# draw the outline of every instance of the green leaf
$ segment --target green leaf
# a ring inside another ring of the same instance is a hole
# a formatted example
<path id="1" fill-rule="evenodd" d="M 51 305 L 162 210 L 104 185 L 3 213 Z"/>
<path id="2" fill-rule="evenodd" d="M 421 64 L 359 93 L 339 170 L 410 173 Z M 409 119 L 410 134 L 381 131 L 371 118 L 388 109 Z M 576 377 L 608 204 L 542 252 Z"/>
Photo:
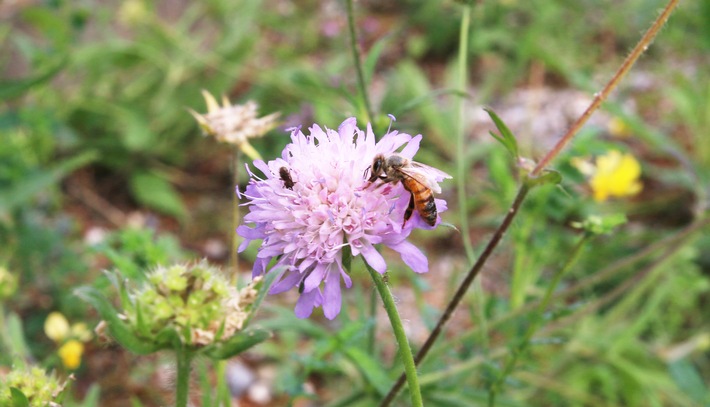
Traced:
<path id="1" fill-rule="evenodd" d="M 14 387 L 10 387 L 11 396 L 12 400 L 12 407 L 29 407 L 29 401 L 25 395 L 22 391 Z"/>
<path id="2" fill-rule="evenodd" d="M 4 80 L 0 81 L 0 100 L 9 100 L 20 96 L 34 87 L 49 81 L 65 67 L 68 59 L 64 58 L 56 62 L 47 66 L 36 74 L 22 79 Z"/>
<path id="3" fill-rule="evenodd" d="M 16 313 L 12 313 L 7 316 L 6 325 L 4 328 L 5 332 L 0 335 L 4 341 L 6 346 L 10 353 L 18 361 L 15 363 L 16 367 L 23 365 L 25 360 L 30 360 L 32 356 L 24 337 L 23 327 L 21 318 Z"/>
<path id="4" fill-rule="evenodd" d="M 155 144 L 156 135 L 150 127 L 148 120 L 138 112 L 127 109 L 121 109 L 118 119 L 122 124 L 122 140 L 124 145 L 129 151 L 136 152 L 143 151 Z"/>
<path id="5" fill-rule="evenodd" d="M 696 367 L 692 363 L 685 359 L 680 359 L 669 364 L 668 368 L 672 378 L 678 387 L 687 395 L 699 404 L 706 403 L 710 403 L 710 387 L 704 383 L 702 376 Z"/>
<path id="6" fill-rule="evenodd" d="M 518 147 L 516 138 L 502 120 L 498 117 L 496 113 L 490 109 L 484 108 L 484 109 L 489 115 L 495 124 L 497 128 L 500 133 L 500 136 L 490 131 L 489 133 L 506 148 L 513 157 L 517 160 L 518 156 Z"/>
<path id="7" fill-rule="evenodd" d="M 83 400 L 80 405 L 82 407 L 94 407 L 99 405 L 100 395 L 100 387 L 97 383 L 93 383 L 89 388 Z"/>
<path id="8" fill-rule="evenodd" d="M 250 309 L 250 314 L 246 321 L 245 320 L 244 326 L 247 326 L 258 310 L 262 302 L 266 296 L 273 283 L 277 277 L 280 273 L 280 267 L 267 273 L 257 287 L 258 293 L 255 301 L 251 304 Z"/>
<path id="9" fill-rule="evenodd" d="M 542 174 L 534 177 L 528 176 L 525 177 L 525 182 L 528 187 L 534 187 L 547 184 L 558 185 L 562 180 L 562 176 L 560 172 L 553 170 L 545 169 Z"/>
<path id="10" fill-rule="evenodd" d="M 75 290 L 75 294 L 95 307 L 108 326 L 110 333 L 119 344 L 132 352 L 140 355 L 152 353 L 160 349 L 159 345 L 141 339 L 135 336 L 128 325 L 119 317 L 117 312 L 105 297 L 97 290 L 91 287 L 81 287 Z"/>
<path id="11" fill-rule="evenodd" d="M 437 89 L 426 93 L 426 94 L 416 97 L 410 100 L 398 107 L 394 114 L 397 116 L 404 114 L 427 103 L 434 104 L 439 96 L 448 95 L 459 96 L 457 97 L 467 98 L 471 95 L 458 89 Z"/>
<path id="12" fill-rule="evenodd" d="M 171 184 L 163 178 L 153 173 L 137 172 L 130 178 L 130 187 L 136 199 L 141 203 L 149 207 L 166 214 L 177 217 L 181 220 L 185 218 L 187 212 L 180 196 Z"/>
<path id="13" fill-rule="evenodd" d="M 251 329 L 239 333 L 235 335 L 227 341 L 209 346 L 205 351 L 204 354 L 210 358 L 216 360 L 222 360 L 230 358 L 239 354 L 271 337 L 271 333 L 269 331 L 261 329 Z"/>
<path id="14" fill-rule="evenodd" d="M 384 36 L 375 43 L 372 47 L 368 53 L 366 58 L 363 64 L 363 72 L 365 83 L 369 84 L 374 74 L 375 67 L 380 56 L 384 49 L 384 47 L 389 39 L 389 36 Z"/>
<path id="15" fill-rule="evenodd" d="M 392 384 L 392 380 L 388 376 L 382 366 L 382 363 L 377 361 L 361 349 L 353 347 L 347 347 L 344 351 L 349 360 L 356 366 L 366 380 L 377 392 L 381 396 L 385 396 L 389 391 Z"/>
<path id="16" fill-rule="evenodd" d="M 582 229 L 589 233 L 599 235 L 612 233 L 617 227 L 626 223 L 627 219 L 625 215 L 620 213 L 615 213 L 601 216 L 597 215 L 592 215 L 590 216 L 582 222 L 574 222 L 570 225 L 577 228 Z"/>
<path id="17" fill-rule="evenodd" d="M 85 152 L 76 156 L 63 161 L 55 165 L 51 168 L 35 172 L 26 176 L 22 181 L 17 183 L 8 189 L 0 191 L 0 212 L 6 211 L 10 211 L 17 207 L 25 205 L 33 196 L 45 190 L 76 169 L 81 167 L 96 159 L 99 156 L 94 152 Z"/>

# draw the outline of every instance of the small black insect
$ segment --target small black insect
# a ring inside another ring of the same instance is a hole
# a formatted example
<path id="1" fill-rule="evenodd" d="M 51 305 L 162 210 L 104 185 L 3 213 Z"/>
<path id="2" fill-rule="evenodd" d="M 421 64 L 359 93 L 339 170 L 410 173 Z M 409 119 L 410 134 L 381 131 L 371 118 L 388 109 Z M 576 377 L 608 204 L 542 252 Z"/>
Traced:
<path id="1" fill-rule="evenodd" d="M 293 190 L 294 182 L 289 171 L 286 167 L 281 167 L 279 170 L 279 174 L 280 178 L 284 183 L 284 187 L 290 190 Z"/>

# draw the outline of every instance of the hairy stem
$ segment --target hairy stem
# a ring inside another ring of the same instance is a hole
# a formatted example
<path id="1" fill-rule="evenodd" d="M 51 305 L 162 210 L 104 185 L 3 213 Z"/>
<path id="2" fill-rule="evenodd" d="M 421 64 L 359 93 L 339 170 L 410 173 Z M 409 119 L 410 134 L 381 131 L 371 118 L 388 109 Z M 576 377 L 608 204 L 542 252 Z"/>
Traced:
<path id="1" fill-rule="evenodd" d="M 360 49 L 357 42 L 357 36 L 355 24 L 353 4 L 353 0 L 346 0 L 347 7 L 348 23 L 350 38 L 350 45 L 356 70 L 358 87 L 367 113 L 367 121 L 371 123 L 374 117 L 371 108 L 364 77 L 361 60 Z"/>
<path id="2" fill-rule="evenodd" d="M 562 150 L 572 139 L 582 126 L 597 109 L 647 48 L 657 33 L 667 20 L 670 14 L 678 4 L 679 0 L 670 0 L 666 7 L 655 21 L 601 92 L 597 94 L 591 104 L 556 145 L 549 151 L 531 172 L 530 176 L 539 175 L 546 167 Z M 529 190 L 528 186 L 522 185 L 512 205 L 503 221 L 496 231 L 479 258 L 465 278 L 423 346 L 416 356 L 415 361 L 418 365 L 429 351 L 460 302 L 463 296 L 488 259 L 517 213 Z M 382 402 L 379 407 L 388 406 L 394 399 L 397 393 L 404 383 L 404 376 L 400 376 L 398 380 Z"/>
<path id="3" fill-rule="evenodd" d="M 368 271 L 382 299 L 384 307 L 387 313 L 397 341 L 399 350 L 399 356 L 404 366 L 406 379 L 408 383 L 411 400 L 412 407 L 424 406 L 418 381 L 417 370 L 408 340 L 405 333 L 403 325 L 395 304 L 393 297 L 389 288 L 380 274 L 365 263 Z"/>
<path id="4" fill-rule="evenodd" d="M 176 399 L 175 404 L 176 407 L 187 407 L 188 403 L 190 368 L 192 356 L 190 351 L 183 348 L 175 349 L 177 361 Z"/>
<path id="5" fill-rule="evenodd" d="M 670 15 L 677 5 L 680 0 L 670 0 L 662 12 L 639 41 L 601 92 L 596 93 L 592 102 L 584 112 L 573 124 L 565 134 L 549 152 L 544 156 L 531 173 L 533 176 L 541 173 L 547 166 L 563 149 L 572 139 L 581 128 L 609 95 L 618 85 L 621 80 L 630 70 L 634 64 L 648 47 L 656 35 L 666 22 Z"/>
<path id="6" fill-rule="evenodd" d="M 520 189 L 512 205 L 501 224 L 496 231 L 476 262 L 469 271 L 452 298 L 439 320 L 437 324 L 430 334 L 426 341 L 415 357 L 415 361 L 418 365 L 423 359 L 443 331 L 445 325 L 451 317 L 466 293 L 471 284 L 479 273 L 494 250 L 504 235 L 518 211 L 529 190 L 528 186 L 524 184 Z M 394 399 L 404 382 L 404 375 L 401 375 L 393 387 L 380 404 L 380 407 L 388 406 Z"/>

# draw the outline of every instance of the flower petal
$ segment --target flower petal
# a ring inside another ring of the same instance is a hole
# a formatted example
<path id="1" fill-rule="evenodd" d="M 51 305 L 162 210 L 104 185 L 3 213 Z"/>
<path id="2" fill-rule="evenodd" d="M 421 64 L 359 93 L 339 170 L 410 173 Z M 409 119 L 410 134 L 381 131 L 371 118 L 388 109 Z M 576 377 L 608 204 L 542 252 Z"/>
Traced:
<path id="1" fill-rule="evenodd" d="M 328 274 L 326 278 L 324 293 L 324 299 L 323 310 L 326 317 L 330 320 L 334 319 L 339 313 L 341 309 L 341 303 L 340 274 L 336 267 L 332 267 L 328 270 Z"/>
<path id="2" fill-rule="evenodd" d="M 421 251 L 421 250 L 411 243 L 405 240 L 395 245 L 389 247 L 400 253 L 402 259 L 415 273 L 424 273 L 428 271 L 428 259 Z"/>
<path id="3" fill-rule="evenodd" d="M 51 339 L 56 342 L 61 342 L 69 333 L 70 327 L 68 322 L 65 316 L 60 313 L 55 311 L 50 313 L 45 321 L 44 328 L 45 334 Z"/>
<path id="4" fill-rule="evenodd" d="M 401 152 L 400 155 L 410 159 L 412 159 L 419 148 L 421 139 L 423 138 L 421 134 L 412 138 Z"/>
<path id="5" fill-rule="evenodd" d="M 316 289 L 309 292 L 305 292 L 301 294 L 297 302 L 294 310 L 295 314 L 298 318 L 307 318 L 311 315 L 314 308 L 318 306 L 322 303 L 322 294 L 320 293 L 320 289 Z"/>
<path id="6" fill-rule="evenodd" d="M 386 263 L 384 259 L 380 253 L 368 242 L 364 242 L 360 250 L 360 251 L 369 265 L 375 270 L 381 274 L 383 274 L 386 270 Z"/>
<path id="7" fill-rule="evenodd" d="M 281 279 L 272 285 L 269 291 L 269 294 L 276 294 L 287 291 L 299 283 L 301 277 L 300 273 L 294 271 L 288 270 L 283 273 L 279 278 Z"/>

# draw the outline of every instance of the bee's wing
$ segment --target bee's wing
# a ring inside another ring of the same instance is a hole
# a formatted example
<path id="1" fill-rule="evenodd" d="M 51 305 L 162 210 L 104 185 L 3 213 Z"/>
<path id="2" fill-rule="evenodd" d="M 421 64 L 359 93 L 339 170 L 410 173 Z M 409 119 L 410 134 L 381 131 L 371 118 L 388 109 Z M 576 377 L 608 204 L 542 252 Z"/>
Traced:
<path id="1" fill-rule="evenodd" d="M 427 169 L 414 166 L 410 166 L 408 167 L 402 167 L 398 169 L 401 173 L 409 178 L 413 179 L 424 186 L 436 193 L 441 193 L 441 189 L 436 179 L 431 176 L 433 175 L 429 172 L 428 168 L 433 168 L 429 166 Z M 448 176 L 449 177 L 446 173 L 441 173 Z"/>
<path id="2" fill-rule="evenodd" d="M 410 164 L 412 168 L 421 170 L 428 177 L 432 177 L 443 180 L 444 179 L 448 179 L 452 178 L 452 176 L 440 170 L 430 166 L 412 160 Z"/>

